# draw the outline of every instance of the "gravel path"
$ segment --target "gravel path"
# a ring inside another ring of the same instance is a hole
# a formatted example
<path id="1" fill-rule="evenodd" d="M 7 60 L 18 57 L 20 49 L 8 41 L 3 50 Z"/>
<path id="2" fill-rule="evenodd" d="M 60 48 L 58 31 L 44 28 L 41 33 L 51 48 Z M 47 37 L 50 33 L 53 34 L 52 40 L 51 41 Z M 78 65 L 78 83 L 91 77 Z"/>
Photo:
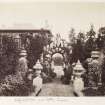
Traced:
<path id="1" fill-rule="evenodd" d="M 73 86 L 69 85 L 62 84 L 60 80 L 58 79 L 53 79 L 55 80 L 51 83 L 49 83 L 43 84 L 42 90 L 39 95 L 40 96 L 75 96 L 73 94 L 72 87 Z"/>

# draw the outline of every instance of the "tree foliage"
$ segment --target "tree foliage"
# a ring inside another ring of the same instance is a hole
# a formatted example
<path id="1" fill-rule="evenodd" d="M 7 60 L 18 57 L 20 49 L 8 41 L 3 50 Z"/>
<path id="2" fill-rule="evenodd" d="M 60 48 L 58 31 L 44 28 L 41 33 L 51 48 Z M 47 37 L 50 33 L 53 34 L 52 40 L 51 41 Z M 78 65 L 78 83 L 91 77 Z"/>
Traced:
<path id="1" fill-rule="evenodd" d="M 75 29 L 73 28 L 71 28 L 69 35 L 69 42 L 72 44 L 76 43 L 75 42 Z"/>
<path id="2" fill-rule="evenodd" d="M 91 57 L 91 51 L 96 50 L 97 46 L 97 44 L 95 36 L 96 32 L 95 33 L 93 25 L 91 25 L 90 29 L 86 34 L 86 35 L 85 37 L 85 34 L 81 32 L 78 33 L 78 35 L 76 35 L 77 37 L 74 37 L 75 35 L 74 33 L 74 29 L 71 29 L 69 36 L 70 38 L 72 35 L 72 38 L 73 36 L 75 40 L 75 43 L 72 44 L 73 49 L 72 58 L 72 62 L 75 62 L 79 59 L 82 63 L 86 58 Z M 86 39 L 86 36 L 88 36 L 87 37 Z"/>

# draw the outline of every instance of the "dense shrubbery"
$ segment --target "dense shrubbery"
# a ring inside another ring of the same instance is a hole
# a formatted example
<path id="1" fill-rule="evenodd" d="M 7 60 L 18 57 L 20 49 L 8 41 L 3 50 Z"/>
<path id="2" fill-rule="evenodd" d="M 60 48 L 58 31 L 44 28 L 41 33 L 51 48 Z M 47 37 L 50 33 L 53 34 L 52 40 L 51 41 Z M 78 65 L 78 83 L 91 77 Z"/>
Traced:
<path id="1" fill-rule="evenodd" d="M 105 30 L 103 33 L 102 29 L 101 31 L 99 31 L 99 35 L 98 33 L 96 38 L 96 32 L 94 31 L 93 24 L 90 28 L 90 29 L 86 34 L 84 33 L 80 33 L 82 32 L 78 33 L 75 37 L 75 33 L 74 31 L 76 30 L 72 29 L 71 30 L 71 31 L 69 35 L 70 39 L 71 42 L 70 42 L 72 46 L 73 50 L 72 56 L 71 59 L 70 63 L 71 62 L 77 62 L 78 58 L 81 62 L 84 62 L 86 59 L 91 57 L 91 51 L 95 50 L 99 50 L 101 51 L 105 49 L 104 47 L 105 45 Z M 71 39 L 73 40 L 75 41 L 71 41 Z M 105 28 L 103 29 L 104 31 L 105 29 Z M 100 30 L 100 29 L 102 28 L 98 29 Z"/>
<path id="2" fill-rule="evenodd" d="M 0 77 L 1 79 L 5 77 L 7 75 L 15 73 L 15 68 L 17 64 L 17 62 L 15 58 L 16 57 L 12 57 L 15 55 L 13 55 L 9 57 L 6 56 L 6 55 L 2 55 L 4 56 L 0 57 Z"/>
<path id="3" fill-rule="evenodd" d="M 6 56 L 2 56 L 4 57 L 1 57 L 0 68 L 0 95 L 7 96 L 12 96 L 12 95 L 16 96 L 20 95 L 19 96 L 23 95 L 27 95 L 29 90 L 29 88 L 25 82 L 23 80 L 21 76 L 22 75 L 20 75 L 16 72 L 17 70 L 16 68 L 17 62 L 13 60 L 13 61 L 8 59 Z"/>
<path id="4" fill-rule="evenodd" d="M 1 95 L 6 96 L 25 96 L 29 95 L 30 92 L 32 87 L 31 88 L 32 83 L 31 85 L 30 81 L 27 81 L 27 82 L 23 80 L 22 76 L 17 72 L 18 73 L 8 75 L 4 77 L 6 78 L 2 79 L 0 86 L 0 95 L 3 96 Z"/>
<path id="5" fill-rule="evenodd" d="M 3 39 L 2 56 L 0 56 L 0 95 L 3 96 L 25 96 L 29 95 L 29 94 L 32 90 L 32 85 L 31 81 L 25 80 L 22 79 L 21 75 L 19 75 L 17 68 L 19 56 L 18 52 L 19 50 L 17 46 L 12 37 L 10 38 L 7 37 L 9 36 L 4 35 L 2 39 Z M 22 40 L 22 44 L 24 44 L 24 46 L 28 53 L 29 68 L 32 68 L 35 63 L 40 56 L 40 54 L 41 54 L 43 50 L 43 46 L 46 44 L 47 44 L 48 39 L 47 39 L 46 35 L 39 35 L 33 38 L 31 35 L 29 38 L 26 36 L 28 35 L 24 35 L 24 40 Z M 27 44 L 26 41 L 27 37 L 29 40 L 31 42 Z M 25 45 L 26 43 L 27 45 L 27 46 Z M 22 37 L 20 38 L 22 39 Z"/>
<path id="6" fill-rule="evenodd" d="M 85 96 L 104 96 L 105 94 L 103 87 L 99 87 L 98 89 L 89 88 L 84 90 L 85 91 L 83 91 Z"/>
<path id="7" fill-rule="evenodd" d="M 17 68 L 16 68 L 18 64 L 18 57 L 19 59 L 18 53 L 18 49 L 16 49 L 15 42 L 11 41 L 11 43 L 5 40 L 4 40 L 5 42 L 3 46 L 3 53 L 1 57 L 0 55 L 0 95 L 3 96 L 1 95 L 6 96 L 12 96 L 12 95 L 16 96 L 20 95 L 19 96 L 28 94 L 27 91 L 28 93 L 28 88 L 25 83 L 21 78 L 21 76 L 19 76 L 17 72 Z"/>

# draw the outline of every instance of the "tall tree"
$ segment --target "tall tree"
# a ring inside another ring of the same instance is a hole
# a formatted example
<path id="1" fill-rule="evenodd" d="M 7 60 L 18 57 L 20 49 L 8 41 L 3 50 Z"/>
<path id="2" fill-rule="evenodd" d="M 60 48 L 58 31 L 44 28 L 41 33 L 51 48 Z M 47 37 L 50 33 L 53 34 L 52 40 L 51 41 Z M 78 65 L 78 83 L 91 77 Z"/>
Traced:
<path id="1" fill-rule="evenodd" d="M 71 45 L 75 43 L 75 29 L 73 28 L 71 28 L 69 35 L 69 41 L 71 44 Z"/>
<path id="2" fill-rule="evenodd" d="M 99 32 L 97 40 L 97 45 L 100 50 L 105 49 L 104 47 L 105 45 L 105 27 L 101 27 L 99 30 Z"/>
<path id="3" fill-rule="evenodd" d="M 91 24 L 90 29 L 87 33 L 88 34 L 86 34 L 88 38 L 95 38 L 96 31 L 95 33 L 94 28 L 94 26 L 92 25 Z"/>
<path id="4" fill-rule="evenodd" d="M 88 39 L 85 44 L 85 50 L 87 58 L 90 57 L 91 52 L 93 49 L 94 51 L 97 45 L 96 44 L 96 40 L 95 36 L 96 32 L 94 31 L 94 27 L 95 26 L 91 25 L 90 29 L 87 33 L 86 36 L 87 34 Z"/>
<path id="5" fill-rule="evenodd" d="M 78 39 L 80 40 L 83 45 L 85 41 L 85 34 L 81 32 L 79 32 L 77 38 Z"/>
<path id="6" fill-rule="evenodd" d="M 72 57 L 72 62 L 77 62 L 78 60 L 79 59 L 82 63 L 85 59 L 84 52 L 84 46 L 81 40 L 82 39 L 77 39 L 77 44 L 76 42 L 73 46 Z"/>

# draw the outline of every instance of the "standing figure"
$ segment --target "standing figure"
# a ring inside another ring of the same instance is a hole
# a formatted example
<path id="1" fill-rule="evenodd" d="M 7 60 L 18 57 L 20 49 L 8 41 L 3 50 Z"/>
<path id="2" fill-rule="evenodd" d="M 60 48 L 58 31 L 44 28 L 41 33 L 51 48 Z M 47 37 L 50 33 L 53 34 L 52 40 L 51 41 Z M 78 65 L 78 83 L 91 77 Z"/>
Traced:
<path id="1" fill-rule="evenodd" d="M 34 94 L 36 96 L 38 96 L 42 88 L 43 81 L 41 77 L 41 72 L 43 68 L 39 61 L 39 60 L 35 63 L 37 64 L 33 66 L 34 74 L 33 78 L 33 82 Z"/>
<path id="2" fill-rule="evenodd" d="M 72 67 L 68 62 L 65 66 L 64 71 L 64 75 L 62 79 L 63 83 L 65 84 L 69 84 L 71 79 L 72 71 Z"/>
<path id="3" fill-rule="evenodd" d="M 43 67 L 43 71 L 48 77 L 49 75 L 49 71 L 50 73 L 49 69 L 50 71 L 50 65 L 48 61 L 45 61 L 44 68 Z"/>

